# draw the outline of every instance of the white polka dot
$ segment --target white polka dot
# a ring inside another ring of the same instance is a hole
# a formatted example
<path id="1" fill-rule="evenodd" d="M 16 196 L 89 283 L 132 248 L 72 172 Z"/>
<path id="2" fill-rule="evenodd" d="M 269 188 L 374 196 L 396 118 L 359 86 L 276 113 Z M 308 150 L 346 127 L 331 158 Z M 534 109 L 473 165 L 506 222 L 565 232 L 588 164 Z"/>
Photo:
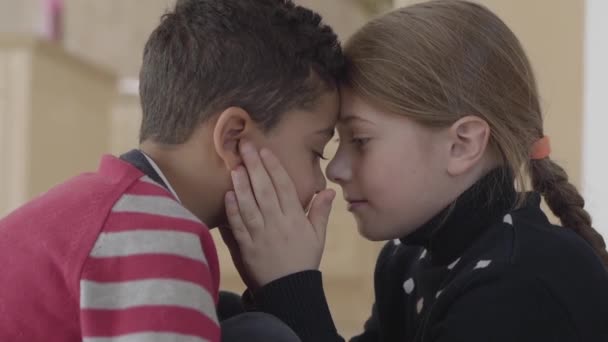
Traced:
<path id="1" fill-rule="evenodd" d="M 420 298 L 417 303 L 417 312 L 419 315 L 422 311 L 424 304 L 424 298 Z"/>
<path id="2" fill-rule="evenodd" d="M 460 258 L 459 258 L 456 260 L 447 267 L 450 271 L 451 270 L 457 265 L 460 260 Z"/>
<path id="3" fill-rule="evenodd" d="M 513 225 L 513 219 L 511 215 L 509 214 L 508 214 L 504 216 L 503 222 L 508 224 Z"/>
<path id="4" fill-rule="evenodd" d="M 403 287 L 405 291 L 408 295 L 411 294 L 415 287 L 415 284 L 412 278 L 411 278 L 404 282 Z"/>
<path id="5" fill-rule="evenodd" d="M 443 290 L 439 290 L 436 295 L 435 297 L 437 298 L 441 295 L 442 291 Z"/>
<path id="6" fill-rule="evenodd" d="M 399 239 L 395 239 L 394 238 L 393 243 L 395 246 L 398 246 L 402 243 L 401 242 Z"/>
<path id="7" fill-rule="evenodd" d="M 492 261 L 490 260 L 480 260 L 476 265 L 474 268 L 475 269 L 480 269 L 488 267 Z"/>
<path id="8" fill-rule="evenodd" d="M 424 249 L 419 258 L 420 259 L 426 258 L 425 257 L 427 253 L 427 250 L 425 249 Z"/>

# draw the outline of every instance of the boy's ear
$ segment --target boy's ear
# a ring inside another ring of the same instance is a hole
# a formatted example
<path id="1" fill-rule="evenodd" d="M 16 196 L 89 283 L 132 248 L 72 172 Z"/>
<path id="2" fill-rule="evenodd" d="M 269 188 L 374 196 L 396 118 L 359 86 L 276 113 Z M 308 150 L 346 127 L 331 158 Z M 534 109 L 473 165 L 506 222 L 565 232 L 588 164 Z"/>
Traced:
<path id="1" fill-rule="evenodd" d="M 217 154 L 224 162 L 228 170 L 231 170 L 242 163 L 239 151 L 239 142 L 243 139 L 252 137 L 255 125 L 248 112 L 239 107 L 229 107 L 219 114 L 213 132 L 213 141 L 215 150 Z"/>
<path id="2" fill-rule="evenodd" d="M 466 116 L 455 122 L 449 129 L 450 141 L 450 146 L 448 166 L 448 173 L 453 176 L 457 176 L 465 173 L 475 166 L 481 160 L 485 153 L 490 138 L 491 130 L 487 122 L 481 118 L 476 116 Z"/>

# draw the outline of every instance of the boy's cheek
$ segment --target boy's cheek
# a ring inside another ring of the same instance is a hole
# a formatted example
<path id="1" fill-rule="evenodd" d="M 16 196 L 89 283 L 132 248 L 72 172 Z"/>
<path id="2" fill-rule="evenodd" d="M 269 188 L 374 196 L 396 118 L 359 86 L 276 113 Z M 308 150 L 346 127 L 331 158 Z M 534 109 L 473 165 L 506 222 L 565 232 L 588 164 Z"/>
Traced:
<path id="1" fill-rule="evenodd" d="M 311 161 L 312 155 L 301 151 L 293 151 L 290 147 L 294 146 L 293 143 L 285 143 L 281 141 L 266 142 L 265 147 L 271 150 L 277 158 L 289 176 L 296 190 L 298 198 L 303 208 L 307 208 L 313 197 L 315 184 L 314 180 L 315 172 L 311 167 L 312 165 Z"/>
<path id="2" fill-rule="evenodd" d="M 308 205 L 312 199 L 314 193 L 311 171 L 308 171 L 301 168 L 293 167 L 296 164 L 289 164 L 285 168 L 295 187 L 299 201 L 303 208 L 307 208 Z M 311 174 L 307 175 L 305 173 L 307 172 Z"/>

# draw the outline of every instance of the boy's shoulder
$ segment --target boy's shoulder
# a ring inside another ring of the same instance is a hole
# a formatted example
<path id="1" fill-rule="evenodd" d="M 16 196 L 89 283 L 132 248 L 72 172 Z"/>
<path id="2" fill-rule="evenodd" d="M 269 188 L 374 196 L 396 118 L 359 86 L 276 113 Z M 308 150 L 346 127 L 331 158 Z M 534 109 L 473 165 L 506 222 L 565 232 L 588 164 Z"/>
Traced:
<path id="1" fill-rule="evenodd" d="M 107 232 L 124 232 L 124 236 L 144 229 L 164 231 L 172 230 L 179 238 L 195 236 L 195 241 L 202 243 L 207 258 L 215 258 L 215 250 L 208 227 L 178 202 L 171 192 L 125 160 L 109 155 L 102 156 L 98 171 L 78 175 L 56 186 L 25 204 L 0 220 L 0 255 L 46 263 L 50 260 L 62 260 L 63 272 L 70 273 L 70 277 L 76 275 L 82 264 L 91 254 L 94 247 Z"/>
<path id="2" fill-rule="evenodd" d="M 0 254 L 9 255 L 26 260 L 34 258 L 42 263 L 49 259 L 70 260 L 61 264 L 67 266 L 65 271 L 71 267 L 76 268 L 91 248 L 112 209 L 130 186 L 144 176 L 140 171 L 115 157 L 107 155 L 102 157 L 99 168 L 96 172 L 83 173 L 55 186 L 12 212 L 0 220 Z"/>
<path id="3" fill-rule="evenodd" d="M 219 270 L 215 248 L 209 232 L 205 225 L 180 204 L 168 190 L 128 162 L 112 156 L 104 156 L 97 171 L 80 175 L 60 184 L 21 207 L 0 221 L 0 259 L 5 260 L 0 280 L 4 301 L 0 301 L 1 310 L 14 313 L 13 320 L 6 321 L 0 320 L 0 325 L 11 333 L 22 330 L 21 323 L 33 318 L 50 322 L 57 317 L 92 317 L 98 322 L 108 318 L 108 306 L 132 304 L 142 299 L 141 292 L 135 297 L 120 296 L 120 289 L 139 289 L 150 284 L 165 289 L 164 284 L 188 290 L 173 295 L 187 307 L 192 307 L 194 315 L 200 315 L 196 310 L 205 314 L 211 330 L 216 331 L 214 307 L 218 292 Z M 45 336 L 50 331 L 60 330 L 81 332 L 77 321 L 63 321 L 60 327 L 40 326 L 28 332 L 29 336 Z M 112 283 L 112 286 L 97 286 L 99 283 Z"/>
<path id="4" fill-rule="evenodd" d="M 0 221 L 0 225 L 9 225 L 16 220 L 20 224 L 42 220 L 47 226 L 56 221 L 71 222 L 103 220 L 113 205 L 127 188 L 143 175 L 140 171 L 115 157 L 106 154 L 101 160 L 98 170 L 93 172 L 84 173 L 71 178 L 57 185 L 18 208 Z"/>
<path id="5" fill-rule="evenodd" d="M 5 264 L 0 279 L 0 287 L 12 296 L 24 300 L 49 298 L 50 294 L 38 288 L 40 283 L 45 283 L 48 288 L 63 289 L 67 283 L 72 292 L 76 291 L 80 268 L 88 255 L 99 234 L 110 211 L 122 194 L 131 184 L 142 176 L 140 172 L 114 157 L 104 155 L 98 171 L 76 176 L 54 187 L 25 204 L 0 220 L 0 259 L 12 261 Z M 30 272 L 31 269 L 45 270 L 45 272 Z M 22 293 L 29 293 L 30 297 L 22 298 Z"/>

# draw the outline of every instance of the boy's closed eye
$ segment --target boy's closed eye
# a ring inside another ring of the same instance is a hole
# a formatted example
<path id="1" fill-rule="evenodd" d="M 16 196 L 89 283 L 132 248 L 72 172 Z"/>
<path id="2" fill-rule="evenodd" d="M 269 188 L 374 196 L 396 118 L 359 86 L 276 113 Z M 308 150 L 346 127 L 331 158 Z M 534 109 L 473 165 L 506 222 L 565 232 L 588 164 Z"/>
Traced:
<path id="1" fill-rule="evenodd" d="M 315 159 L 327 160 L 329 159 L 325 156 L 323 151 L 313 150 L 313 154 L 315 155 Z"/>
<path id="2" fill-rule="evenodd" d="M 335 131 L 334 127 L 329 127 L 316 132 L 315 137 L 317 141 L 312 150 L 315 160 L 321 159 L 322 160 L 328 160 L 328 158 L 324 155 L 324 151 L 325 147 L 334 135 Z"/>

